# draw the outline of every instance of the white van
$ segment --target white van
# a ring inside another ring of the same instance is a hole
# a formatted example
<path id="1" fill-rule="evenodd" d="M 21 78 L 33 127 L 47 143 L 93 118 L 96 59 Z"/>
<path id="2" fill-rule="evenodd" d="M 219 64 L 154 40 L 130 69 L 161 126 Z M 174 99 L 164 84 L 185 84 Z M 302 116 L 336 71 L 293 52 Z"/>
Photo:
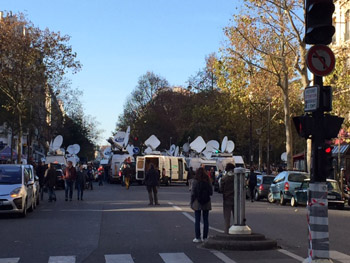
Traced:
<path id="1" fill-rule="evenodd" d="M 161 183 L 168 185 L 175 181 L 182 182 L 187 182 L 187 172 L 185 159 L 182 157 L 167 156 L 155 155 L 147 155 L 143 156 L 138 156 L 136 160 L 136 180 L 145 180 L 145 175 L 149 169 L 151 164 L 153 164 L 155 168 L 159 171 L 161 178 Z M 165 167 L 165 176 L 162 176 L 162 171 Z"/>
<path id="2" fill-rule="evenodd" d="M 110 160 L 109 167 L 109 177 L 108 175 L 109 181 L 110 183 L 114 183 L 116 182 L 121 183 L 122 181 L 122 177 L 119 173 L 121 164 L 128 158 L 130 158 L 130 162 L 134 162 L 134 158 L 132 155 L 128 154 L 113 154 Z"/>
<path id="3" fill-rule="evenodd" d="M 192 167 L 195 172 L 199 167 L 202 167 L 206 169 L 204 170 L 209 170 L 213 167 L 215 172 L 216 171 L 218 170 L 216 160 L 211 159 L 207 159 L 198 157 L 193 157 L 195 158 L 186 158 L 187 163 L 188 167 Z"/>

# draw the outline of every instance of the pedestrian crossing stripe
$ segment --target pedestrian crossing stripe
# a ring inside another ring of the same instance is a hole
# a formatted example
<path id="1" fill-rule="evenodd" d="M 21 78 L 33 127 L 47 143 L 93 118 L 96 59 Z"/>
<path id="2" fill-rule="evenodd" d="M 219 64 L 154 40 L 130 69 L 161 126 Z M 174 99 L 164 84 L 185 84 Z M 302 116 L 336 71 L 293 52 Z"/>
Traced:
<path id="1" fill-rule="evenodd" d="M 48 263 L 75 263 L 76 261 L 76 257 L 74 256 L 50 256 Z"/>
<path id="2" fill-rule="evenodd" d="M 20 259 L 21 258 L 3 258 L 1 259 L 0 257 L 0 263 L 18 263 Z"/>
<path id="3" fill-rule="evenodd" d="M 160 255 L 164 262 L 169 263 L 179 263 L 177 262 L 186 263 L 194 263 L 183 253 L 161 253 L 158 255 Z"/>
<path id="4" fill-rule="evenodd" d="M 117 254 L 113 255 L 105 255 L 105 262 L 108 263 L 118 263 L 122 262 L 125 263 L 134 263 L 134 262 L 130 254 Z"/>

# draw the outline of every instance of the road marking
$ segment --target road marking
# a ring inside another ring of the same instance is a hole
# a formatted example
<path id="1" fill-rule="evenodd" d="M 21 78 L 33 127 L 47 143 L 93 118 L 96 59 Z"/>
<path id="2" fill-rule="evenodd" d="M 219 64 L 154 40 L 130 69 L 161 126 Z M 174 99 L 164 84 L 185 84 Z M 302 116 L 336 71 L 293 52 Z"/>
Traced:
<path id="1" fill-rule="evenodd" d="M 177 262 L 186 263 L 194 263 L 183 253 L 159 253 L 159 254 L 165 263 L 179 263 Z"/>
<path id="2" fill-rule="evenodd" d="M 0 263 L 18 263 L 20 259 L 21 258 L 2 258 L 4 259 L 0 259 Z"/>
<path id="3" fill-rule="evenodd" d="M 74 256 L 50 256 L 49 259 L 48 263 L 75 263 L 76 261 L 76 257 Z"/>
<path id="4" fill-rule="evenodd" d="M 337 251 L 330 251 L 330 255 L 331 259 L 333 259 L 339 261 L 343 263 L 349 263 L 350 261 L 350 256 Z"/>
<path id="5" fill-rule="evenodd" d="M 218 251 L 213 250 L 209 251 L 214 254 L 214 255 L 220 259 L 225 263 L 237 263 L 237 262 L 231 259 L 224 254 Z"/>
<path id="6" fill-rule="evenodd" d="M 302 262 L 306 259 L 304 258 L 299 256 L 289 251 L 282 249 L 278 249 L 278 251 L 284 254 L 297 260 L 301 262 Z"/>
<path id="7" fill-rule="evenodd" d="M 113 255 L 105 255 L 105 257 L 106 263 L 134 263 L 134 261 L 131 256 L 130 254 L 117 254 Z"/>

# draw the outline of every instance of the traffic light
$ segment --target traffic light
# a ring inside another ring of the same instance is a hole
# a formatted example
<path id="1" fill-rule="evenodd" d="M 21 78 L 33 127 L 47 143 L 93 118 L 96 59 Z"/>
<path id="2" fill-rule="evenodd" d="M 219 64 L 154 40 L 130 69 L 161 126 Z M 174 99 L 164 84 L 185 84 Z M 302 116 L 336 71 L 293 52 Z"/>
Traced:
<path id="1" fill-rule="evenodd" d="M 342 124 L 344 120 L 345 119 L 337 116 L 326 114 L 324 115 L 323 124 L 324 138 L 327 139 L 331 139 L 337 137 Z"/>
<path id="2" fill-rule="evenodd" d="M 330 86 L 322 86 L 320 90 L 321 90 L 320 94 L 319 109 L 322 111 L 327 112 L 332 111 L 332 87 Z"/>
<path id="3" fill-rule="evenodd" d="M 314 119 L 309 115 L 301 115 L 303 116 L 299 116 L 293 117 L 293 121 L 296 129 L 299 135 L 300 136 L 306 139 L 308 139 L 312 134 L 313 128 L 314 124 L 313 126 Z"/>
<path id="4" fill-rule="evenodd" d="M 305 35 L 305 44 L 322 44 L 327 45 L 332 42 L 332 37 L 335 33 L 335 29 L 332 23 L 332 17 L 335 7 L 332 0 L 306 0 Z"/>
<path id="5" fill-rule="evenodd" d="M 317 177 L 318 181 L 325 182 L 327 178 L 334 178 L 333 158 L 332 153 L 333 147 L 330 142 L 331 141 L 326 141 L 321 148 L 321 152 L 320 153 L 321 155 L 319 159 L 320 164 L 319 173 Z"/>

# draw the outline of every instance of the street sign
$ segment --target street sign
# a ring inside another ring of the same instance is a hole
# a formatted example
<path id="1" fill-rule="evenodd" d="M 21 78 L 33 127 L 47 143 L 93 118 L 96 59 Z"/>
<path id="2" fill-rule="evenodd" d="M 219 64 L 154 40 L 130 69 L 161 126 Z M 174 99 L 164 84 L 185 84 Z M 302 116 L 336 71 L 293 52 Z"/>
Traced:
<path id="1" fill-rule="evenodd" d="M 318 76 L 325 76 L 329 74 L 334 70 L 335 64 L 335 58 L 334 54 L 330 48 L 328 46 L 324 45 L 315 45 L 310 48 L 307 54 L 307 65 L 310 71 L 314 74 Z"/>
<path id="2" fill-rule="evenodd" d="M 140 153 L 139 152 L 139 148 L 138 147 L 134 147 L 133 149 L 133 153 L 136 154 Z"/>
<path id="3" fill-rule="evenodd" d="M 307 112 L 312 112 L 317 110 L 319 106 L 319 95 L 320 91 L 319 86 L 311 86 L 304 89 L 304 111 Z"/>

